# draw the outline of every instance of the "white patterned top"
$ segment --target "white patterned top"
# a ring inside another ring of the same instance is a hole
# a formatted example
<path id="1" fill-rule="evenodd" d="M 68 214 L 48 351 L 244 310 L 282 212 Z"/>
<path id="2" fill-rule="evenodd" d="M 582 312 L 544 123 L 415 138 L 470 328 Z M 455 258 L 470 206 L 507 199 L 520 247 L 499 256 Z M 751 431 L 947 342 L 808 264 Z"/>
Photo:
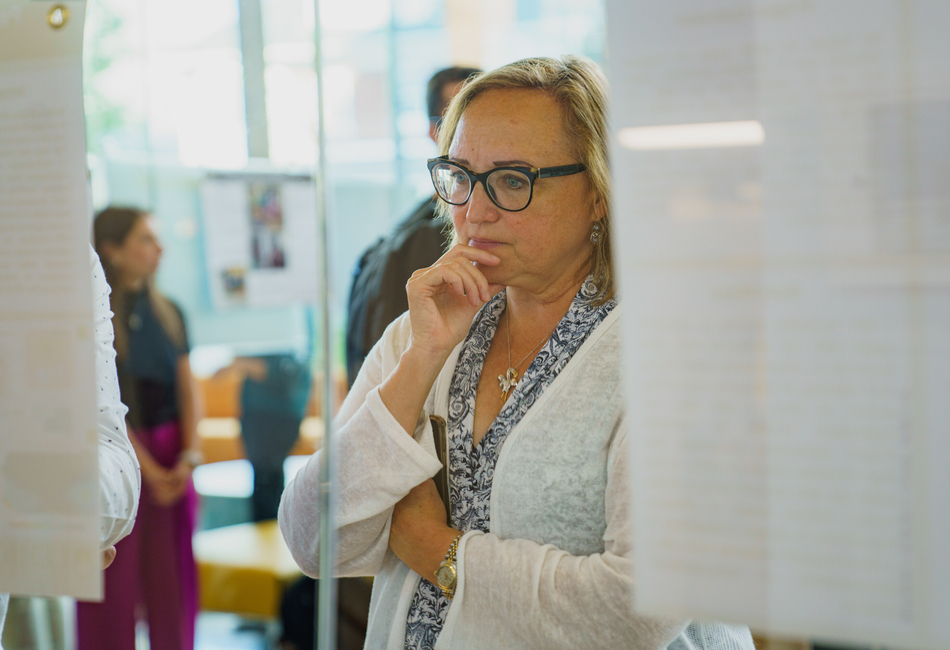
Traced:
<path id="1" fill-rule="evenodd" d="M 528 368 L 477 448 L 473 447 L 475 397 L 483 365 L 507 302 L 505 290 L 499 293 L 483 307 L 475 319 L 459 356 L 449 392 L 448 422 L 451 507 L 453 527 L 463 532 L 474 530 L 489 532 L 492 479 L 500 450 L 507 436 L 591 333 L 617 304 L 612 300 L 596 308 L 589 301 L 597 292 L 593 282 L 589 277 L 574 299 L 569 310 Z M 439 588 L 426 580 L 421 580 L 408 613 L 405 648 L 413 650 L 432 650 L 445 619 L 449 602 Z"/>

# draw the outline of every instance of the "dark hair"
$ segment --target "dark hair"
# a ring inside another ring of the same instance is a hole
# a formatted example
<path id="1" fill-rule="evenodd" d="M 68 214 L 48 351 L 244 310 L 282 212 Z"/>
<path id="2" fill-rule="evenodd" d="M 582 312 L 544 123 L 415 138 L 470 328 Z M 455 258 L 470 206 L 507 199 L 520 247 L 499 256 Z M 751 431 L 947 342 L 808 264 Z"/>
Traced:
<path id="1" fill-rule="evenodd" d="M 469 67 L 453 67 L 443 69 L 435 73 L 428 82 L 426 98 L 428 115 L 431 121 L 440 121 L 447 106 L 443 98 L 443 90 L 446 85 L 451 83 L 456 85 L 465 81 L 474 75 L 481 73 L 480 69 Z"/>
<path id="2" fill-rule="evenodd" d="M 125 357 L 128 350 L 128 342 L 127 321 L 128 317 L 126 301 L 121 299 L 122 291 L 118 284 L 118 273 L 105 249 L 107 243 L 117 247 L 123 246 L 129 235 L 139 221 L 150 215 L 146 211 L 130 207 L 109 206 L 96 215 L 93 226 L 93 244 L 100 258 L 106 278 L 112 289 L 110 303 L 113 314 L 114 343 L 118 357 Z M 176 345 L 182 345 L 184 341 L 184 326 L 177 310 L 173 304 L 155 288 L 153 282 L 149 278 L 146 288 L 153 311 L 167 334 Z"/>
<path id="3" fill-rule="evenodd" d="M 102 260 L 104 268 L 110 266 L 104 258 L 103 244 L 110 243 L 117 246 L 122 246 L 130 233 L 141 218 L 145 217 L 148 213 L 137 208 L 113 206 L 109 206 L 96 215 L 93 225 L 93 245 Z M 112 285 L 114 271 L 110 267 L 106 272 L 106 276 Z"/>

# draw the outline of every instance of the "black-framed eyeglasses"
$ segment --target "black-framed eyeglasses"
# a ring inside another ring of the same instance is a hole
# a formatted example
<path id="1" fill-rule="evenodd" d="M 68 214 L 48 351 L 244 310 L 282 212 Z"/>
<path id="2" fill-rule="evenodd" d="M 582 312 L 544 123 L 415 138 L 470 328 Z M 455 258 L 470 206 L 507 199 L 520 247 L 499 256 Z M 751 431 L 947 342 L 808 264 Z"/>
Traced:
<path id="1" fill-rule="evenodd" d="M 501 209 L 511 212 L 518 212 L 527 208 L 533 196 L 533 185 L 537 179 L 572 175 L 587 170 L 583 164 L 576 164 L 543 168 L 512 166 L 499 167 L 477 174 L 443 156 L 437 158 L 429 159 L 427 164 L 435 190 L 441 199 L 452 205 L 463 205 L 470 199 L 476 182 L 481 182 L 492 202 Z"/>

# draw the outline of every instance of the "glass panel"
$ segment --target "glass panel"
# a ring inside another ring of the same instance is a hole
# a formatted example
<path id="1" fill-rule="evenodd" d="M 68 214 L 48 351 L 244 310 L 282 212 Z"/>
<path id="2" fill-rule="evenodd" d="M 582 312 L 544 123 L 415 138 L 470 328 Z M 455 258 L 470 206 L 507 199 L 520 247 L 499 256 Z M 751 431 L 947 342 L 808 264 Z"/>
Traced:
<path id="1" fill-rule="evenodd" d="M 165 250 L 156 283 L 184 309 L 195 351 L 194 366 L 207 372 L 235 354 L 259 354 L 292 350 L 329 358 L 334 378 L 326 382 L 338 402 L 342 391 L 344 310 L 339 307 L 350 291 L 352 271 L 361 254 L 433 193 L 426 160 L 438 154 L 429 134 L 426 86 L 432 73 L 453 64 L 492 67 L 520 57 L 576 52 L 603 59 L 603 0 L 495 0 L 485 4 L 435 0 L 356 0 L 344 4 L 328 1 L 320 3 L 323 99 L 329 212 L 329 305 L 318 320 L 309 306 L 219 308 L 212 300 L 212 288 L 222 280 L 207 269 L 209 235 L 200 192 L 209 175 L 225 170 L 247 174 L 312 173 L 319 152 L 314 0 L 261 0 L 264 76 L 268 159 L 248 159 L 244 56 L 242 49 L 239 0 L 205 0 L 197 4 L 178 0 L 89 0 L 85 44 L 85 96 L 94 207 L 114 203 L 141 206 L 154 212 Z M 326 356 L 315 341 L 329 341 Z"/>

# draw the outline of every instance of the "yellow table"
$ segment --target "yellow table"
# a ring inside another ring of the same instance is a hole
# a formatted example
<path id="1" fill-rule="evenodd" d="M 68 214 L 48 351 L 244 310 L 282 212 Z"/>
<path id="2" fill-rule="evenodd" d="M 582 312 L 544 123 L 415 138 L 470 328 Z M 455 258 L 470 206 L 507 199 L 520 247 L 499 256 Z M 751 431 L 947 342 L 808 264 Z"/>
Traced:
<path id="1" fill-rule="evenodd" d="M 198 532 L 193 540 L 199 579 L 200 605 L 202 610 L 235 613 L 243 616 L 275 619 L 279 617 L 281 596 L 286 588 L 302 574 L 292 558 L 281 536 L 275 520 L 234 525 Z"/>

